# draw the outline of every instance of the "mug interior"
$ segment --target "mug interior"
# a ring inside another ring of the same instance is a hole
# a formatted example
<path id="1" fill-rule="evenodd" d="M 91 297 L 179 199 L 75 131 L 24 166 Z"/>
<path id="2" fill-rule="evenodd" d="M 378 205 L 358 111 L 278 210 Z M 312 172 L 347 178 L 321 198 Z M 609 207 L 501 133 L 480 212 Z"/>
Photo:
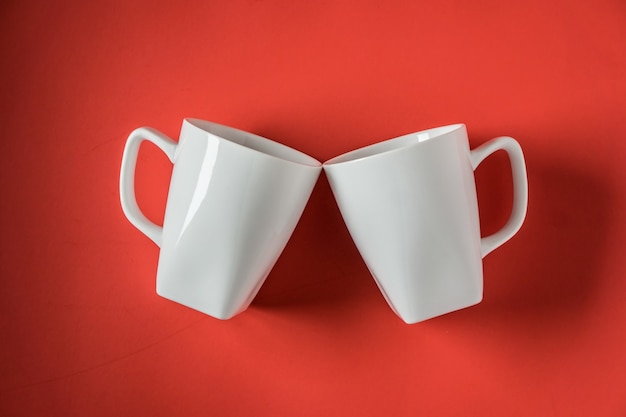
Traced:
<path id="1" fill-rule="evenodd" d="M 295 163 L 317 167 L 321 166 L 321 163 L 315 159 L 301 152 L 287 146 L 263 137 L 248 132 L 206 121 L 188 118 L 184 120 L 197 128 L 205 131 L 237 144 L 268 155 Z"/>
<path id="2" fill-rule="evenodd" d="M 394 138 L 348 152 L 333 158 L 325 162 L 324 165 L 338 164 L 365 158 L 389 152 L 436 138 L 454 131 L 463 127 L 463 124 L 455 124 L 413 133 Z"/>

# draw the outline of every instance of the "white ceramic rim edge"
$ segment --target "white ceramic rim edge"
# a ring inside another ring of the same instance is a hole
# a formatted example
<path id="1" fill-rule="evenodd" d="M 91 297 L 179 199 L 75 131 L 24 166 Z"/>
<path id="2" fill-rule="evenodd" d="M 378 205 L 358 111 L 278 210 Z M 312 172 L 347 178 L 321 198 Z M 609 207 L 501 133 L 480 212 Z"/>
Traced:
<path id="1" fill-rule="evenodd" d="M 457 123 L 423 130 L 407 134 L 392 138 L 356 149 L 342 154 L 332 158 L 323 163 L 324 166 L 335 166 L 355 162 L 388 154 L 411 147 L 417 146 L 446 135 L 450 134 L 466 127 L 464 123 Z M 432 136 L 425 140 L 420 140 L 418 136 L 428 133 Z"/>
<path id="2" fill-rule="evenodd" d="M 195 118 L 184 118 L 183 123 L 224 140 L 231 144 L 268 157 L 286 162 L 303 166 L 308 166 L 316 168 L 320 168 L 322 163 L 309 155 L 298 150 L 278 142 L 250 132 L 217 123 Z M 256 142 L 277 150 L 276 153 L 272 151 L 268 152 L 240 143 L 233 139 L 211 131 L 210 126 L 214 127 L 235 133 L 239 133 Z M 288 154 L 288 157 L 280 155 Z"/>

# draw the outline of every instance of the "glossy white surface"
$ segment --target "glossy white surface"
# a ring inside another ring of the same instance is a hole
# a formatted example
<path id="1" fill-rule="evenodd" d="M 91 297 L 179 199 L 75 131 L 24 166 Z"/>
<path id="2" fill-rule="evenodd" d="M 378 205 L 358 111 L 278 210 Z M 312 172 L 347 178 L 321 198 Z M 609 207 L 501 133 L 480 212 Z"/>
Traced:
<path id="1" fill-rule="evenodd" d="M 327 161 L 324 168 L 343 217 L 351 235 L 369 269 L 390 306 L 406 323 L 414 323 L 479 303 L 483 295 L 482 258 L 512 237 L 521 227 L 526 213 L 528 190 L 524 158 L 519 144 L 510 137 L 496 138 L 470 152 L 465 125 L 451 125 L 403 136 L 353 151 Z M 514 201 L 512 213 L 506 225 L 495 234 L 481 239 L 476 191 L 473 171 L 482 160 L 500 148 L 510 156 L 514 183 Z"/>
<path id="2" fill-rule="evenodd" d="M 258 291 L 284 248 L 298 221 L 321 171 L 320 162 L 298 151 L 256 135 L 212 123 L 194 119 L 184 119 L 178 144 L 152 128 L 140 128 L 132 132 L 127 141 L 122 161 L 120 180 L 120 192 L 123 211 L 132 224 L 161 247 L 157 273 L 157 294 L 220 319 L 227 319 L 246 309 Z M 134 192 L 134 173 L 139 144 L 147 139 L 161 148 L 174 164 L 167 202 L 163 227 L 153 224 L 141 212 L 136 203 Z"/>

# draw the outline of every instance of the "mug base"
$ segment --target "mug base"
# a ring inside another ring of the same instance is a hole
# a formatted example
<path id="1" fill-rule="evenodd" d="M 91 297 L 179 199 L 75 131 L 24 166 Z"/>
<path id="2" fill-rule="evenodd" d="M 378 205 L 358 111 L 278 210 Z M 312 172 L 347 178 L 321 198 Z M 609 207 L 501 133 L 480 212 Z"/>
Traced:
<path id="1" fill-rule="evenodd" d="M 395 308 L 391 307 L 397 315 L 407 324 L 415 324 L 421 322 L 444 315 L 457 311 L 479 304 L 483 300 L 483 296 L 481 293 L 479 297 L 468 300 L 466 303 L 460 304 L 454 307 L 449 307 L 443 308 L 438 311 L 434 312 L 433 311 L 427 312 L 416 312 L 413 314 L 404 314 L 402 315 L 397 312 Z"/>

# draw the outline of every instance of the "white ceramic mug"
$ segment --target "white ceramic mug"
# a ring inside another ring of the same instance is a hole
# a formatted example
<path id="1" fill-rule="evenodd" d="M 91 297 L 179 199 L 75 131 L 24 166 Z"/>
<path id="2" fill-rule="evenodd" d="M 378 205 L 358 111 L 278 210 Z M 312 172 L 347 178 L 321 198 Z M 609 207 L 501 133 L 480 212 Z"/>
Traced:
<path id="1" fill-rule="evenodd" d="M 525 163 L 521 148 L 515 140 L 509 137 L 496 138 L 470 151 L 465 125 L 457 124 L 410 134 L 352 151 L 325 162 L 324 169 L 347 227 L 364 260 L 391 308 L 407 323 L 414 323 L 479 303 L 483 295 L 482 258 L 512 237 L 520 228 L 526 215 L 528 191 Z M 512 213 L 506 225 L 493 235 L 481 238 L 478 207 L 473 170 L 488 156 L 499 149 L 508 152 L 513 173 L 514 197 Z"/>
<path id="2" fill-rule="evenodd" d="M 128 136 L 121 164 L 120 189 L 122 208 L 129 221 L 160 247 L 156 288 L 159 295 L 220 319 L 227 319 L 246 309 L 260 288 L 289 239 L 302 213 L 321 170 L 321 163 L 305 154 L 260 136 L 201 120 L 184 119 L 178 143 L 152 128 L 138 128 Z M 143 140 L 148 140 L 160 148 L 174 164 L 168 195 L 163 227 L 153 223 L 144 216 L 137 205 L 134 190 L 134 175 L 139 146 Z"/>

